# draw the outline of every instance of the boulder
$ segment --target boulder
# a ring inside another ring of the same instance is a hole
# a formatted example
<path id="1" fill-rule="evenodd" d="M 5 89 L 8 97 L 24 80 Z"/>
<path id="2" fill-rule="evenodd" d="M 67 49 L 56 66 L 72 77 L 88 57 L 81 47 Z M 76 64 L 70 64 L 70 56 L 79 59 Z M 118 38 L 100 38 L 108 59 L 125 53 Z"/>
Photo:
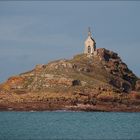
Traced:
<path id="1" fill-rule="evenodd" d="M 74 86 L 81 85 L 81 84 L 80 80 L 73 80 L 72 82 L 72 86 Z"/>

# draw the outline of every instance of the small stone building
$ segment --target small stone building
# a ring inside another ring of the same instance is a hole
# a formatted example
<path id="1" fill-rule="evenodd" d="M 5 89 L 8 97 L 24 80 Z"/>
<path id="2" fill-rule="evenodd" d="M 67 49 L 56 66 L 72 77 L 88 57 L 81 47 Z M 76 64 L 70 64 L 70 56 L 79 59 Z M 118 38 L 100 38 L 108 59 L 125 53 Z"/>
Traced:
<path id="1" fill-rule="evenodd" d="M 85 42 L 85 46 L 84 53 L 86 54 L 93 55 L 96 51 L 96 43 L 94 39 L 92 38 L 90 29 L 89 27 L 88 33 L 88 37 Z"/>

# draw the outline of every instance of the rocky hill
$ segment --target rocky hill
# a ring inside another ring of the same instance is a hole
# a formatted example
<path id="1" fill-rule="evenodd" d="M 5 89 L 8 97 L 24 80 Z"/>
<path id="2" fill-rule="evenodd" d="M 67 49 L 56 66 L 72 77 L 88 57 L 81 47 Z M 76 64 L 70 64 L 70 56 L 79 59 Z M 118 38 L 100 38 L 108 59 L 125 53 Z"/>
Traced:
<path id="1" fill-rule="evenodd" d="M 80 54 L 75 56 L 70 60 L 60 60 L 51 62 L 45 65 L 38 65 L 32 70 L 28 72 L 15 76 L 11 77 L 4 83 L 0 84 L 0 109 L 19 110 L 54 110 L 58 109 L 77 110 L 86 110 L 111 111 L 140 111 L 140 81 L 137 76 L 133 73 L 121 59 L 118 54 L 103 48 L 99 48 L 101 49 L 97 49 L 97 54 L 92 56 L 88 56 L 84 54 Z"/>

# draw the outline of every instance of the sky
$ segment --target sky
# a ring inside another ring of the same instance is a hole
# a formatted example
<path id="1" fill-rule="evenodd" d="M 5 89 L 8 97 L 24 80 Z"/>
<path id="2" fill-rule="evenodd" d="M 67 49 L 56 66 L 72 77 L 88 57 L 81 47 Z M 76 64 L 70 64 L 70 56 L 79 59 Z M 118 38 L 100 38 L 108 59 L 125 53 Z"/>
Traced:
<path id="1" fill-rule="evenodd" d="M 117 52 L 122 59 L 135 74 L 140 78 L 140 14 L 140 2 L 136 1 L 98 1 L 100 2 L 94 1 L 53 1 L 54 2 L 48 1 L 0 1 L 0 82 L 5 81 L 8 77 L 13 76 L 32 69 L 38 64 L 46 64 L 51 61 L 64 58 L 68 59 L 72 58 L 75 54 L 83 53 L 84 47 L 84 42 L 87 37 L 88 26 L 91 28 L 92 35 L 96 42 L 97 48 L 105 48 Z"/>

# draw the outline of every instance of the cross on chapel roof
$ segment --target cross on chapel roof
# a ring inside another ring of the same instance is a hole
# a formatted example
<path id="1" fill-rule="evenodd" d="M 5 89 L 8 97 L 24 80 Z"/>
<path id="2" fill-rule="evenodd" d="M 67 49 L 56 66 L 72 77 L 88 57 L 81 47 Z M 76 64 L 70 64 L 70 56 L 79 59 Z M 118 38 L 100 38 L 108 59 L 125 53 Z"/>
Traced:
<path id="1" fill-rule="evenodd" d="M 91 31 L 89 26 L 88 28 L 88 36 L 92 37 L 91 36 Z"/>

